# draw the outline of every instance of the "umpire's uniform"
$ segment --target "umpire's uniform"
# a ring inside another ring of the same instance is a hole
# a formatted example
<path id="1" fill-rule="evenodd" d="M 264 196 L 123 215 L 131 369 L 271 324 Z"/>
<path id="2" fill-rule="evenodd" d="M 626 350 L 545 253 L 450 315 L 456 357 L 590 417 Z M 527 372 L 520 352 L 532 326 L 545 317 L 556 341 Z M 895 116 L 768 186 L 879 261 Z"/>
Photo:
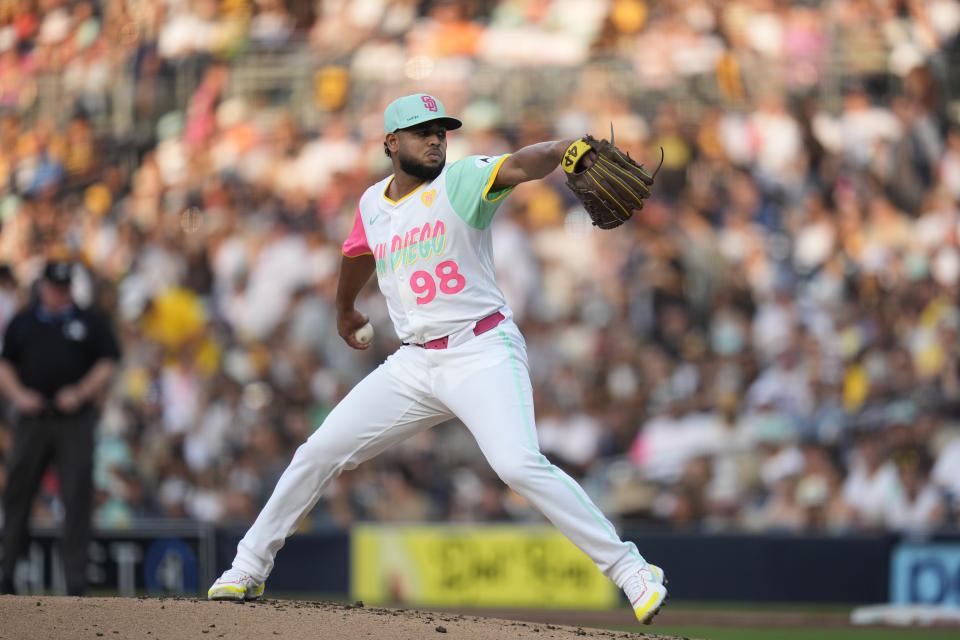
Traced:
<path id="1" fill-rule="evenodd" d="M 26 392 L 34 394 L 38 410 L 17 412 L 14 421 L 13 447 L 7 466 L 7 487 L 3 497 L 4 519 L 2 573 L 2 591 L 12 592 L 13 571 L 18 557 L 25 551 L 28 540 L 28 522 L 33 500 L 48 463 L 53 462 L 59 479 L 61 496 L 65 507 L 65 520 L 61 547 L 69 595 L 82 595 L 84 591 L 93 494 L 94 433 L 99 413 L 89 392 L 75 401 L 79 405 L 68 410 L 54 400 L 63 389 L 79 388 L 90 372 L 105 359 L 110 366 L 120 355 L 117 339 L 106 316 L 94 309 L 80 309 L 69 300 L 70 264 L 52 263 L 47 265 L 41 286 L 66 287 L 67 305 L 53 313 L 41 302 L 31 305 L 14 316 L 6 330 L 2 351 L 2 362 L 12 368 Z"/>

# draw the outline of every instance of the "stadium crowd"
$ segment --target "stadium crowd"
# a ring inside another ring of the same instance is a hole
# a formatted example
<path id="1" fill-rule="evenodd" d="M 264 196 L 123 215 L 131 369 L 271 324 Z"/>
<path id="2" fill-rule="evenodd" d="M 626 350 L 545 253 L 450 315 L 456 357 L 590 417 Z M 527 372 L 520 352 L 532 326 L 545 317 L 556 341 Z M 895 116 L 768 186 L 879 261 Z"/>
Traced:
<path id="1" fill-rule="evenodd" d="M 649 165 L 666 156 L 654 194 L 639 218 L 612 232 L 594 231 L 557 175 L 517 188 L 498 213 L 494 235 L 499 279 L 528 342 L 541 446 L 616 518 L 676 528 L 836 533 L 887 530 L 919 535 L 960 523 L 960 117 L 955 100 L 960 4 L 953 0 L 783 2 L 772 0 L 476 0 L 472 2 L 390 0 L 0 1 L 0 261 L 0 323 L 25 301 L 47 257 L 75 259 L 74 294 L 112 310 L 124 353 L 119 375 L 107 396 L 97 452 L 97 525 L 132 528 L 161 516 L 238 527 L 250 524 L 297 446 L 351 386 L 398 345 L 373 282 L 359 305 L 378 329 L 373 349 L 360 353 L 347 348 L 336 334 L 333 302 L 341 250 L 360 193 L 390 169 L 382 150 L 382 109 L 393 97 L 418 90 L 435 92 L 466 125 L 450 135 L 448 158 L 507 152 L 537 140 L 604 134 L 613 121 L 618 143 Z M 340 478 L 304 526 L 359 521 L 527 521 L 541 517 L 493 476 L 463 427 L 451 423 L 424 433 Z M 280 61 L 293 54 L 311 56 L 315 123 L 304 122 L 287 94 L 252 90 L 238 79 L 258 60 Z M 60 518 L 55 477 L 49 475 L 35 517 Z M 509 81 L 532 70 L 553 89 L 540 91 Z M 0 454 L 10 435 L 0 428 Z"/>

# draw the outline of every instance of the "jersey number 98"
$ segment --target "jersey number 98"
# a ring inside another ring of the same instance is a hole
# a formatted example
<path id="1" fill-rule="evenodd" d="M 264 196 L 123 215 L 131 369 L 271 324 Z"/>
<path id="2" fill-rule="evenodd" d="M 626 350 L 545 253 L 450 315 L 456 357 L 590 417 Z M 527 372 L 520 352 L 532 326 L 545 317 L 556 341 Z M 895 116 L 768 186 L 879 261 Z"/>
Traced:
<path id="1" fill-rule="evenodd" d="M 428 304 L 436 297 L 438 287 L 443 294 L 455 294 L 462 290 L 466 284 L 465 278 L 458 271 L 458 265 L 453 260 L 448 260 L 437 265 L 434 271 L 435 276 L 423 270 L 419 270 L 412 274 L 410 281 L 410 286 L 413 292 L 419 295 L 416 299 L 418 305 Z"/>

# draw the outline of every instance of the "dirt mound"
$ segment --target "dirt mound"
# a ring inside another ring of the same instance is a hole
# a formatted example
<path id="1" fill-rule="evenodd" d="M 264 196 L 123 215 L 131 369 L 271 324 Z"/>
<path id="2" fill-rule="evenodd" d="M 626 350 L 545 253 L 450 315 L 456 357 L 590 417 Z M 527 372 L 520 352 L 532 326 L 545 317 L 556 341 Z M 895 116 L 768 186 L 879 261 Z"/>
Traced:
<path id="1" fill-rule="evenodd" d="M 300 640 L 354 640 L 358 639 L 421 640 L 425 638 L 481 640 L 500 638 L 531 640 L 592 638 L 645 640 L 676 640 L 665 636 L 640 634 L 415 610 L 389 609 L 341 603 L 266 600 L 249 603 L 213 602 L 188 598 L 88 598 L 40 596 L 0 596 L 0 640 L 99 640 L 181 640 L 248 639 L 293 638 Z"/>

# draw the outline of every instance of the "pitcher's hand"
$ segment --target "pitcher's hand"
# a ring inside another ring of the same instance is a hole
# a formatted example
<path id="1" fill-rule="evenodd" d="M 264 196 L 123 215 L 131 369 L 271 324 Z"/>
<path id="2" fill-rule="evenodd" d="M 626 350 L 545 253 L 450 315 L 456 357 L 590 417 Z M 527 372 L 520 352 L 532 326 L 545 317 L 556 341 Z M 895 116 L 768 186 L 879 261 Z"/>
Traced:
<path id="1" fill-rule="evenodd" d="M 352 310 L 338 313 L 337 322 L 338 332 L 342 339 L 351 347 L 355 349 L 362 350 L 368 349 L 372 343 L 363 344 L 356 339 L 354 332 L 368 322 L 368 317 L 357 310 Z"/>

